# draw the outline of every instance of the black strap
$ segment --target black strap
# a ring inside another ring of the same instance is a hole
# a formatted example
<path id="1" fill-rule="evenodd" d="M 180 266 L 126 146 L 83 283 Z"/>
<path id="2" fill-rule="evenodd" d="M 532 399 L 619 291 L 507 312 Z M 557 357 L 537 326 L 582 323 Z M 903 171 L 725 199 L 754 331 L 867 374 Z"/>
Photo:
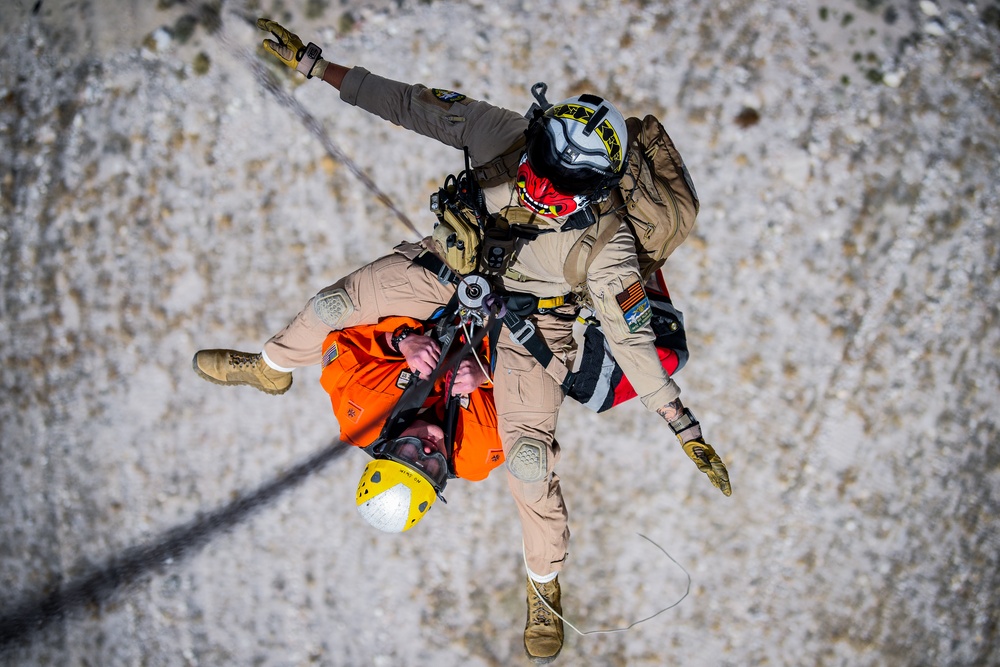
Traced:
<path id="1" fill-rule="evenodd" d="M 447 459 L 450 478 L 458 477 L 455 473 L 453 462 L 455 442 L 457 438 L 457 431 L 460 403 L 460 397 L 450 395 L 451 388 L 450 384 L 446 389 L 449 393 L 447 400 L 444 421 L 444 428 L 445 442 L 447 453 Z"/>
<path id="2" fill-rule="evenodd" d="M 554 355 L 538 333 L 534 324 L 525 320 L 508 308 L 501 322 L 508 327 L 513 341 L 525 347 L 540 364 L 546 369 L 553 360 Z M 432 253 L 424 251 L 413 260 L 418 265 L 436 275 L 443 284 L 457 283 L 462 279 L 447 267 L 442 260 Z M 483 329 L 490 334 L 491 363 L 495 364 L 496 359 L 495 352 L 500 328 L 493 326 L 492 322 Z M 568 394 L 576 377 L 570 370 L 560 386 L 564 392 Z"/>
<path id="3" fill-rule="evenodd" d="M 508 327 L 511 339 L 516 343 L 526 348 L 543 367 L 548 365 L 553 357 L 552 352 L 537 333 L 537 329 L 533 323 L 526 321 L 509 309 L 503 318 L 504 324 Z"/>
<path id="4" fill-rule="evenodd" d="M 458 337 L 456 331 L 451 331 L 442 344 L 440 360 L 434 371 L 425 379 L 415 373 L 387 418 L 379 437 L 375 442 L 364 448 L 374 458 L 376 446 L 387 440 L 397 438 L 416 418 L 438 380 L 448 372 L 456 368 L 461 361 L 470 353 L 474 353 L 489 332 L 494 329 L 497 321 L 495 314 L 491 313 L 486 324 L 471 340 L 467 340 L 458 352 L 449 356 L 451 346 Z M 446 445 L 448 452 L 449 473 L 454 477 L 453 463 L 452 458 L 457 427 L 458 408 L 457 397 L 449 397 L 446 412 Z M 457 311 L 458 298 L 456 293 L 450 301 L 438 326 L 443 322 L 451 322 L 451 328 L 457 331 L 457 325 L 453 321 Z"/>
<path id="5" fill-rule="evenodd" d="M 569 215 L 566 220 L 560 228 L 560 231 L 567 231 L 584 229 L 591 226 L 597 222 L 598 218 L 589 205 Z"/>
<path id="6" fill-rule="evenodd" d="M 539 334 L 535 325 L 529 321 L 523 319 L 515 313 L 509 310 L 503 318 L 503 323 L 509 328 L 511 340 L 527 349 L 544 369 L 548 369 L 554 358 L 553 353 Z M 568 394 L 571 390 L 575 381 L 576 377 L 572 371 L 568 371 L 560 386 L 564 394 Z"/>
<path id="7" fill-rule="evenodd" d="M 453 359 L 445 362 L 449 350 L 456 337 L 452 335 L 441 343 L 442 348 L 439 366 L 426 378 L 419 377 L 419 373 L 414 373 L 386 421 L 377 441 L 391 440 L 398 437 L 414 420 L 424 405 L 438 379 L 449 369 L 458 363 Z M 446 312 L 452 312 L 453 307 L 457 304 L 457 297 L 453 297 Z"/>
<path id="8" fill-rule="evenodd" d="M 461 276 L 452 270 L 438 257 L 428 250 L 424 250 L 411 261 L 416 264 L 436 275 L 439 281 L 443 284 L 452 284 L 457 285 L 461 280 Z"/>

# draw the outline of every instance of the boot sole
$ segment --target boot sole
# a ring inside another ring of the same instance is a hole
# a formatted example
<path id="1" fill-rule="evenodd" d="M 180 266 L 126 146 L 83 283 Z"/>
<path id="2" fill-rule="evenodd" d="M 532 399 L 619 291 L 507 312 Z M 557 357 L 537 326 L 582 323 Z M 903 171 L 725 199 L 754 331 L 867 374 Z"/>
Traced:
<path id="1" fill-rule="evenodd" d="M 526 654 L 531 663 L 541 665 L 548 664 L 556 660 L 556 659 L 561 652 L 562 648 L 554 655 L 549 657 L 543 657 L 533 656 L 528 650 L 526 643 L 524 646 Z"/>
<path id="2" fill-rule="evenodd" d="M 192 359 L 192 367 L 198 376 L 214 384 L 222 386 L 238 386 L 243 385 L 252 387 L 268 395 L 281 395 L 287 392 L 291 386 L 291 381 L 288 387 L 278 390 L 272 390 L 264 388 L 258 385 L 243 381 L 239 381 L 227 382 L 219 380 L 207 374 L 198 367 L 196 357 Z"/>

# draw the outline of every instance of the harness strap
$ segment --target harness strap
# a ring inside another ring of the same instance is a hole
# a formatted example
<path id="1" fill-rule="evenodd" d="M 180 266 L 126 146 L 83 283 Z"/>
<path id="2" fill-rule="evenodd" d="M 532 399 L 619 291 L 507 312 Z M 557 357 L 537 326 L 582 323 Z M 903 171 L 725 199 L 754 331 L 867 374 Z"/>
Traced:
<path id="1" fill-rule="evenodd" d="M 586 233 L 571 247 L 564 264 L 564 276 L 568 284 L 575 287 L 584 284 L 590 265 L 597 254 L 607 245 L 618 230 L 621 224 L 620 219 L 616 216 L 602 215 L 597 224 L 588 227 Z M 612 199 L 616 196 L 620 196 L 613 192 Z"/>
<path id="2" fill-rule="evenodd" d="M 575 379 L 575 375 L 560 360 L 555 357 L 545 342 L 537 332 L 535 325 L 508 309 L 501 322 L 509 328 L 512 340 L 526 348 L 545 370 L 552 377 L 559 383 L 564 393 L 568 393 Z M 446 266 L 440 258 L 428 251 L 424 251 L 411 261 L 436 275 L 443 284 L 456 284 L 462 280 L 460 276 Z M 538 308 L 554 308 L 566 302 L 565 296 L 538 299 Z M 491 353 L 495 347 L 495 331 L 490 333 Z M 490 356 L 495 361 L 496 357 Z"/>
<path id="3" fill-rule="evenodd" d="M 527 138 L 522 134 L 512 145 L 503 151 L 501 155 L 489 162 L 473 169 L 475 179 L 481 188 L 487 188 L 498 185 L 512 179 L 524 150 Z"/>
<path id="4" fill-rule="evenodd" d="M 553 353 L 538 333 L 534 324 L 523 319 L 515 313 L 509 310 L 503 318 L 503 323 L 508 327 L 512 341 L 524 347 L 539 363 L 550 376 L 557 381 L 566 395 L 572 387 L 576 376 Z"/>
<path id="5" fill-rule="evenodd" d="M 444 363 L 455 337 L 451 336 L 445 340 L 441 342 L 441 360 L 438 367 L 426 378 L 422 378 L 416 373 L 397 401 L 392 411 L 386 420 L 377 442 L 383 440 L 390 440 L 398 437 L 403 430 L 410 425 L 423 406 L 438 379 L 455 365 L 456 362 Z M 452 317 L 457 309 L 458 301 L 457 295 L 452 297 L 446 309 L 445 317 Z"/>
<path id="6" fill-rule="evenodd" d="M 567 302 L 567 298 L 565 295 L 555 296 L 556 297 L 539 298 L 537 308 L 540 310 L 545 310 L 555 308 L 563 305 Z"/>
<path id="7" fill-rule="evenodd" d="M 453 271 L 438 257 L 428 250 L 424 250 L 411 261 L 416 264 L 436 275 L 439 281 L 443 284 L 451 284 L 458 285 L 462 278 L 457 273 Z"/>

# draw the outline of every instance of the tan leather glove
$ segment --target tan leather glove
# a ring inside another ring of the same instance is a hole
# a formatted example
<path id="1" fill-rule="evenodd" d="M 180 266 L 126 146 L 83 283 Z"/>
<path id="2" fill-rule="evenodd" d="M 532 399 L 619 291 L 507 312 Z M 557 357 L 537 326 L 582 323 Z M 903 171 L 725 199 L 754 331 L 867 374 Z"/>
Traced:
<path id="1" fill-rule="evenodd" d="M 730 496 L 732 492 L 727 469 L 721 459 L 717 454 L 712 446 L 706 443 L 699 437 L 683 443 L 682 447 L 686 453 L 697 466 L 699 470 L 707 475 L 714 486 L 722 491 L 725 496 Z"/>
<path id="2" fill-rule="evenodd" d="M 283 64 L 304 74 L 309 78 L 316 76 L 322 78 L 328 63 L 320 58 L 322 50 L 311 42 L 307 47 L 297 35 L 289 31 L 277 22 L 264 18 L 258 18 L 257 27 L 262 30 L 269 31 L 278 41 L 265 39 L 262 43 L 264 49 L 278 58 Z"/>

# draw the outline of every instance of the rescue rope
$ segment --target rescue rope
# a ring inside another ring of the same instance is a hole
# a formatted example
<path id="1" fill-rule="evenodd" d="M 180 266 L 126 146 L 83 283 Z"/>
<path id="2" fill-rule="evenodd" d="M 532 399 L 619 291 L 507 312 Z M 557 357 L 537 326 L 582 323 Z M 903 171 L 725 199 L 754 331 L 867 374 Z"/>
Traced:
<path id="1" fill-rule="evenodd" d="M 224 21 L 217 34 L 224 45 L 250 68 L 259 84 L 273 96 L 277 102 L 294 113 L 306 128 L 320 143 L 330 157 L 341 163 L 382 203 L 394 214 L 401 223 L 419 239 L 424 236 L 410 219 L 393 201 L 328 135 L 319 120 L 313 115 L 296 99 L 280 86 L 277 80 L 256 55 L 243 45 L 235 43 L 228 37 Z M 255 21 L 248 16 L 229 11 L 233 16 L 256 27 Z"/>
<path id="2" fill-rule="evenodd" d="M 493 381 L 489 373 L 484 366 L 477 353 L 473 352 L 472 356 L 476 362 L 486 379 L 485 383 L 493 387 Z M 462 327 L 463 332 L 467 340 L 472 340 L 473 337 L 472 332 L 467 323 L 463 322 Z"/>
<path id="3" fill-rule="evenodd" d="M 522 542 L 522 554 L 529 581 L 535 594 L 546 608 L 580 636 L 584 636 L 604 634 L 611 634 L 625 632 L 640 624 L 650 620 L 671 609 L 676 607 L 689 595 L 692 581 L 691 577 L 688 571 L 661 546 L 645 535 L 637 533 L 639 537 L 643 538 L 658 549 L 684 573 L 687 579 L 686 588 L 682 596 L 673 603 L 646 617 L 635 621 L 627 626 L 620 628 L 585 631 L 580 630 L 562 615 L 554 610 L 549 603 L 540 593 L 536 583 L 530 576 L 531 572 L 527 565 L 526 553 Z"/>

